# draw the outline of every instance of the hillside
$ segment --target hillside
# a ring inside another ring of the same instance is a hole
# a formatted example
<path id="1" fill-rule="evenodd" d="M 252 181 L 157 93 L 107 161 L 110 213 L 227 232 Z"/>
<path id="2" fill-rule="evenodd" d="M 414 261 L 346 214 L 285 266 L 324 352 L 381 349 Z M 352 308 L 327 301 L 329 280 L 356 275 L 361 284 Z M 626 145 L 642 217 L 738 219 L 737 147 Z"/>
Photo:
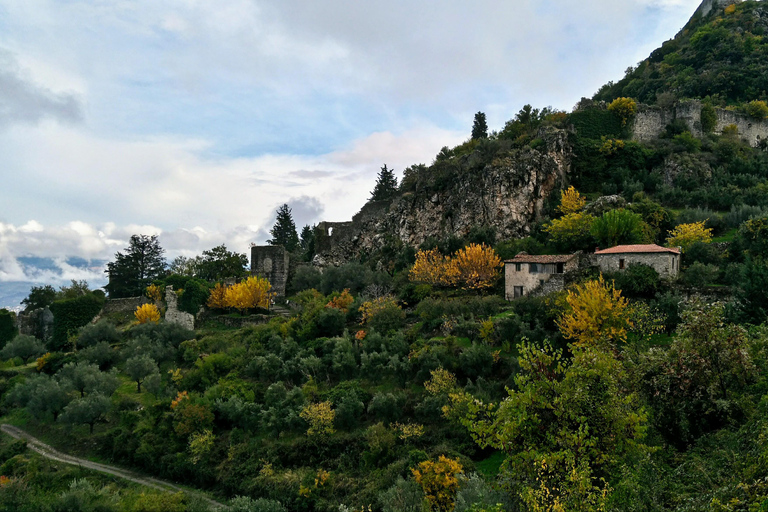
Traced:
<path id="1" fill-rule="evenodd" d="M 410 166 L 398 184 L 384 166 L 371 201 L 348 223 L 324 223 L 297 233 L 287 205 L 278 232 L 290 243 L 288 297 L 273 297 L 268 280 L 248 274 L 246 256 L 220 246 L 166 266 L 157 236 L 138 235 L 110 266 L 109 298 L 80 281 L 59 290 L 43 286 L 31 289 L 23 322 L 0 309 L 0 423 L 18 427 L 69 456 L 132 469 L 197 491 L 168 494 L 47 460 L 6 437 L 0 440 L 0 512 L 214 512 L 203 490 L 236 512 L 768 511 L 768 150 L 743 127 L 767 122 L 746 109 L 764 97 L 763 21 L 768 22 L 768 3 L 742 2 L 726 9 L 719 0 L 706 0 L 683 31 L 617 84 L 609 84 L 569 113 L 526 106 L 496 132 L 477 131 L 464 144 L 443 148 L 431 163 Z M 654 245 L 657 253 L 682 253 L 682 265 L 661 275 L 653 265 L 616 263 L 610 272 L 591 263 L 595 247 Z M 533 286 L 511 302 L 504 299 L 505 272 L 525 272 Z M 565 287 L 544 295 L 545 274 L 560 276 Z M 152 257 L 152 275 L 133 263 Z M 525 251 L 526 263 L 501 264 Z M 557 270 L 569 261 L 579 262 L 571 271 Z"/>
<path id="2" fill-rule="evenodd" d="M 750 101 L 768 99 L 768 25 L 768 4 L 764 2 L 748 1 L 732 4 L 724 8 L 719 5 L 703 15 L 704 10 L 699 10 L 679 34 L 651 53 L 649 57 L 630 69 L 624 78 L 615 83 L 609 82 L 596 93 L 593 99 L 600 101 L 611 101 L 619 97 L 631 97 L 644 104 L 666 104 L 675 99 L 692 98 L 704 99 L 708 96 L 715 105 L 739 105 Z"/>

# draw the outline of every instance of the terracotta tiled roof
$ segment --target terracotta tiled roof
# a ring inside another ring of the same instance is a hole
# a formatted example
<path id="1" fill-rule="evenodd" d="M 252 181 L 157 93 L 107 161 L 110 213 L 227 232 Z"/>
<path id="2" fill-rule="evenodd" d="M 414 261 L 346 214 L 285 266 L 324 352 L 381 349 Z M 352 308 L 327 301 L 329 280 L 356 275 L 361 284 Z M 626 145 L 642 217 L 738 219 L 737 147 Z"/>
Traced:
<path id="1" fill-rule="evenodd" d="M 514 259 L 509 260 L 505 260 L 505 263 L 540 263 L 544 264 L 561 263 L 565 263 L 576 257 L 576 254 L 564 255 L 530 255 L 526 253 L 517 254 Z"/>
<path id="2" fill-rule="evenodd" d="M 599 255 L 604 254 L 640 253 L 667 253 L 680 254 L 680 250 L 675 248 L 667 248 L 659 246 L 655 244 L 649 244 L 645 245 L 628 245 L 616 246 L 608 249 L 598 250 L 594 253 Z"/>

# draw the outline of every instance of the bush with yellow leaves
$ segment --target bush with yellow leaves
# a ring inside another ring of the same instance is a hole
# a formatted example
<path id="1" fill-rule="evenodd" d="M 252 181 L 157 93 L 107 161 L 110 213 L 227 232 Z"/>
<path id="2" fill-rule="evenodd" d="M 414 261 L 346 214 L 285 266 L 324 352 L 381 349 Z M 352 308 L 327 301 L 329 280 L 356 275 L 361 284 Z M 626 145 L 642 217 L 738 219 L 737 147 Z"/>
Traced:
<path id="1" fill-rule="evenodd" d="M 347 288 L 342 291 L 339 295 L 333 298 L 326 304 L 325 308 L 331 308 L 338 309 L 343 312 L 346 313 L 351 305 L 354 301 L 354 297 L 350 294 L 350 290 Z"/>
<path id="2" fill-rule="evenodd" d="M 213 309 L 236 309 L 242 313 L 249 309 L 259 308 L 268 309 L 275 294 L 271 290 L 271 285 L 267 279 L 256 276 L 252 276 L 236 284 L 229 286 L 224 286 L 219 283 L 211 290 L 207 303 L 206 301 L 207 306 Z"/>
<path id="3" fill-rule="evenodd" d="M 494 285 L 499 276 L 503 263 L 493 249 L 483 244 L 472 244 L 456 252 L 453 257 L 444 256 L 436 249 L 417 252 L 416 261 L 409 273 L 409 280 L 423 283 L 447 287 L 460 287 L 464 289 L 475 290 L 487 289 Z"/>
<path id="4" fill-rule="evenodd" d="M 136 312 L 135 310 L 134 315 L 139 324 L 143 324 L 149 322 L 157 323 L 160 319 L 160 313 L 157 307 L 153 304 L 144 304 L 137 307 Z"/>
<path id="5" fill-rule="evenodd" d="M 670 231 L 667 240 L 668 247 L 681 247 L 682 252 L 684 252 L 696 243 L 711 243 L 712 239 L 712 228 L 704 228 L 705 221 L 686 224 L 680 224 Z"/>
<path id="6" fill-rule="evenodd" d="M 419 464 L 417 469 L 411 469 L 415 480 L 421 487 L 433 511 L 446 512 L 454 510 L 454 500 L 460 484 L 459 476 L 463 473 L 463 466 L 457 461 L 441 455 L 437 461 L 425 461 Z"/>
<path id="7" fill-rule="evenodd" d="M 163 298 L 163 292 L 162 288 L 154 284 L 150 284 L 145 290 L 145 294 L 148 298 L 154 302 L 160 302 Z"/>
<path id="8" fill-rule="evenodd" d="M 592 346 L 602 343 L 613 344 L 626 341 L 628 330 L 633 327 L 631 319 L 631 312 L 627 299 L 621 296 L 621 291 L 614 288 L 613 284 L 606 283 L 601 273 L 598 280 L 593 280 L 576 286 L 568 292 L 566 299 L 568 309 L 556 323 L 565 338 L 574 340 L 574 346 Z"/>
<path id="9" fill-rule="evenodd" d="M 335 412 L 332 408 L 332 404 L 329 400 L 324 402 L 307 404 L 300 413 L 300 417 L 306 421 L 309 426 L 306 434 L 311 437 L 330 435 L 336 432 L 333 426 L 335 417 Z"/>

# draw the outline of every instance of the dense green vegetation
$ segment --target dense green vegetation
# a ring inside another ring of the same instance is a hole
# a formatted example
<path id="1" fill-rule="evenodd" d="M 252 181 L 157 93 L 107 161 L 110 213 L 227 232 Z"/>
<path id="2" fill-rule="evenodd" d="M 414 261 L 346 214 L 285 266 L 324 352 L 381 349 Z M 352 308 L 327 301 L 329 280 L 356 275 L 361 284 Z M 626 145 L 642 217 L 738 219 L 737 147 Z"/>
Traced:
<path id="1" fill-rule="evenodd" d="M 673 39 L 666 42 L 636 67 L 628 69 L 625 77 L 615 83 L 609 82 L 596 94 L 594 99 L 609 101 L 619 97 L 631 97 L 642 103 L 648 104 L 663 103 L 675 98 L 711 98 L 713 103 L 723 106 L 745 104 L 757 100 L 766 100 L 768 88 L 768 42 L 764 37 L 768 31 L 768 6 L 761 2 L 746 1 L 725 10 L 715 9 L 705 19 L 695 18 Z"/>
<path id="2" fill-rule="evenodd" d="M 639 102 L 654 103 L 705 97 L 704 124 L 713 105 L 733 106 L 756 118 L 764 115 L 765 85 L 763 34 L 768 18 L 768 4 L 745 2 L 692 23 L 619 82 L 605 86 L 594 99 L 614 102 L 606 109 L 586 101 L 572 114 L 526 106 L 500 130 L 489 133 L 482 112 L 476 113 L 472 137 L 455 148 L 443 148 L 431 164 L 408 167 L 399 185 L 390 168 L 382 167 L 370 199 L 385 201 L 404 194 L 433 194 L 461 181 L 481 180 L 483 168 L 502 158 L 546 152 L 548 136 L 566 133 L 574 155 L 570 182 L 544 206 L 545 214 L 525 239 L 501 240 L 489 226 L 476 226 L 462 237 L 434 237 L 413 248 L 388 234 L 377 251 L 322 273 L 305 265 L 291 275 L 286 308 L 260 317 L 264 322 L 235 328 L 229 320 L 246 320 L 256 308 L 211 307 L 195 332 L 165 322 L 137 324 L 131 315 L 114 314 L 91 324 L 105 297 L 79 282 L 58 291 L 49 286 L 34 287 L 25 301 L 28 311 L 49 306 L 54 314 L 53 337 L 16 335 L 10 314 L 0 312 L 0 387 L 3 418 L 60 447 L 208 491 L 238 511 L 320 511 L 681 510 L 735 511 L 768 509 L 766 394 L 768 383 L 768 152 L 745 144 L 734 130 L 695 138 L 683 123 L 672 122 L 659 139 L 646 144 L 629 140 L 628 123 Z M 438 277 L 410 272 L 427 251 L 442 263 L 472 244 L 492 248 L 504 260 L 522 252 L 546 254 L 636 243 L 667 244 L 684 248 L 682 273 L 674 280 L 662 279 L 653 268 L 637 264 L 607 276 L 584 268 L 565 292 L 505 302 L 501 279 L 479 293 L 446 270 Z M 205 511 L 210 505 L 183 495 L 160 494 L 47 461 L 3 437 L 0 441 L 0 510 Z M 112 266 L 110 296 L 145 293 L 162 308 L 165 285 L 174 286 L 181 309 L 196 315 L 221 280 L 243 278 L 248 259 L 219 245 L 195 258 L 176 258 L 166 271 L 157 239 L 137 237 Z M 312 228 L 305 226 L 299 237 L 288 205 L 279 209 L 271 241 L 287 245 L 296 260 L 310 260 L 314 253 Z"/>

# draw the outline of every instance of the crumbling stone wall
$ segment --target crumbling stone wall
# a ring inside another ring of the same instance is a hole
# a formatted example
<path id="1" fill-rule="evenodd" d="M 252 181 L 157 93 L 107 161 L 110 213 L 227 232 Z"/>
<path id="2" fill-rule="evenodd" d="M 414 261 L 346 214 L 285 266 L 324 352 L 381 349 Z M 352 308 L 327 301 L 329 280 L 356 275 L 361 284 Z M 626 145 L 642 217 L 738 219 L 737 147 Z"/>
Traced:
<path id="1" fill-rule="evenodd" d="M 637 113 L 632 122 L 631 130 L 633 135 L 633 139 L 642 142 L 649 142 L 659 137 L 669 123 L 675 120 L 680 120 L 684 121 L 693 135 L 700 138 L 703 134 L 701 119 L 702 103 L 697 100 L 680 101 L 676 106 L 670 109 L 663 109 L 659 107 L 640 105 Z M 758 146 L 762 140 L 768 139 L 768 120 L 756 120 L 743 113 L 731 110 L 716 108 L 715 111 L 717 118 L 715 133 L 721 133 L 724 128 L 734 124 L 738 129 L 739 136 L 754 147 Z"/>
<path id="2" fill-rule="evenodd" d="M 22 312 L 17 315 L 17 327 L 20 334 L 33 336 L 45 342 L 49 341 L 53 333 L 53 326 L 54 318 L 50 309 L 47 307 L 37 309 L 27 312 Z"/>
<path id="3" fill-rule="evenodd" d="M 178 324 L 187 329 L 194 330 L 195 324 L 195 318 L 192 314 L 179 310 L 178 305 L 178 298 L 171 285 L 166 286 L 165 296 L 166 306 L 165 321 L 168 323 Z"/>
<path id="4" fill-rule="evenodd" d="M 283 246 L 275 245 L 276 246 L 269 245 L 265 246 L 251 246 L 251 274 L 268 279 L 272 287 L 272 291 L 279 297 L 285 297 L 290 267 L 290 256 Z"/>
<path id="5" fill-rule="evenodd" d="M 99 316 L 103 316 L 112 313 L 133 314 L 137 308 L 144 304 L 152 302 L 147 297 L 142 296 L 140 297 L 135 297 L 115 299 L 107 299 L 104 304 Z"/>

